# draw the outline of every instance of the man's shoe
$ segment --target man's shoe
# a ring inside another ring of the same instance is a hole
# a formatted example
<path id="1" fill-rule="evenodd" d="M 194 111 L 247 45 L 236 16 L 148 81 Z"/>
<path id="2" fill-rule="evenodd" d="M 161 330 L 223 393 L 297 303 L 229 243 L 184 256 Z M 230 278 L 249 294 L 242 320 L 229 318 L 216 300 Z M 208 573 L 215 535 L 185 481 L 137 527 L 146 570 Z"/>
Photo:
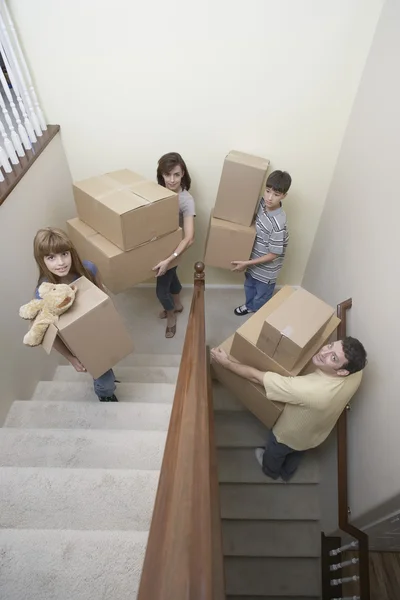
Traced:
<path id="1" fill-rule="evenodd" d="M 260 447 L 255 449 L 255 456 L 257 461 L 261 467 L 262 469 L 263 467 L 263 458 L 265 450 L 265 449 Z"/>
<path id="2" fill-rule="evenodd" d="M 253 311 L 248 310 L 245 304 L 234 309 L 234 314 L 237 316 L 243 316 L 248 314 L 252 312 Z"/>
<path id="3" fill-rule="evenodd" d="M 118 402 L 118 400 L 114 393 L 112 396 L 104 397 L 99 397 L 99 401 L 104 402 Z"/>

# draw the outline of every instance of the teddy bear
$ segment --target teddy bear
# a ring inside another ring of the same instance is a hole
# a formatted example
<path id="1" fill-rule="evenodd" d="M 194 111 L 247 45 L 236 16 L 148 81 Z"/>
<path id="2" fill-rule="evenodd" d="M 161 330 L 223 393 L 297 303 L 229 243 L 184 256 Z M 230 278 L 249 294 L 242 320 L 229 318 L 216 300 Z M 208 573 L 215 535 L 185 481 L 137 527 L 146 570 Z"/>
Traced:
<path id="1" fill-rule="evenodd" d="M 55 323 L 60 315 L 67 311 L 72 305 L 75 299 L 76 291 L 76 287 L 65 284 L 56 284 L 45 282 L 38 287 L 38 292 L 41 299 L 34 299 L 20 308 L 19 315 L 24 319 L 34 320 L 28 333 L 24 336 L 23 343 L 29 346 L 40 346 L 49 325 Z"/>

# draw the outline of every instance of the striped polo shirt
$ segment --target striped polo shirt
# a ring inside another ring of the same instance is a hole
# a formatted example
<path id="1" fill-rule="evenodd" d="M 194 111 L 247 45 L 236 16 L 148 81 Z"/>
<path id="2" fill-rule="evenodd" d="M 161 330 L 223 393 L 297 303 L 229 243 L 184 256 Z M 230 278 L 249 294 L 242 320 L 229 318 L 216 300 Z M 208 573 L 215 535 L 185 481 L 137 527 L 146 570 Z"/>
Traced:
<path id="1" fill-rule="evenodd" d="M 255 279 L 265 283 L 275 283 L 283 264 L 283 262 L 289 238 L 286 215 L 282 207 L 280 207 L 267 213 L 263 197 L 260 202 L 255 221 L 256 231 L 256 237 L 250 259 L 259 258 L 269 253 L 278 255 L 273 261 L 266 263 L 248 267 L 247 272 Z"/>

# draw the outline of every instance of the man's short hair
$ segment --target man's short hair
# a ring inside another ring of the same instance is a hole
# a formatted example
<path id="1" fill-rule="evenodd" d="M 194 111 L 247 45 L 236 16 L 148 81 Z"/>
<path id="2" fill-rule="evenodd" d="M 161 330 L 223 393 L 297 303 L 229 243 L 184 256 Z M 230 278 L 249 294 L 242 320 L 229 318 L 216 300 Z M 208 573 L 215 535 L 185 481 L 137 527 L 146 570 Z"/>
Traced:
<path id="1" fill-rule="evenodd" d="M 269 175 L 267 179 L 266 186 L 268 188 L 272 188 L 276 192 L 283 194 L 286 194 L 290 188 L 292 181 L 291 176 L 286 171 L 276 170 Z"/>
<path id="2" fill-rule="evenodd" d="M 358 339 L 348 336 L 342 340 L 342 344 L 345 357 L 347 359 L 347 363 L 341 367 L 345 369 L 351 374 L 363 370 L 367 363 L 367 354 L 363 345 Z"/>

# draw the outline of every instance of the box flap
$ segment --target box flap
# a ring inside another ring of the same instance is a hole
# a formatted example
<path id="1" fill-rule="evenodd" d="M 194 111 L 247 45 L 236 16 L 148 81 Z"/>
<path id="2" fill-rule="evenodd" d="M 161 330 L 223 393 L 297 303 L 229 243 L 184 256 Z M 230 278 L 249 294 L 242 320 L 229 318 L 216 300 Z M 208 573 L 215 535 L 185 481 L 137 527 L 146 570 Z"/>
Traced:
<path id="1" fill-rule="evenodd" d="M 108 258 L 112 258 L 123 253 L 123 251 L 92 228 L 78 218 L 75 218 L 67 221 L 68 225 L 76 231 L 86 239 L 90 239 L 90 243 L 100 251 Z"/>
<path id="2" fill-rule="evenodd" d="M 50 354 L 54 344 L 54 342 L 58 334 L 58 327 L 54 324 L 50 324 L 45 334 L 41 344 L 47 354 Z"/>
<path id="3" fill-rule="evenodd" d="M 303 289 L 298 289 L 267 317 L 266 321 L 274 330 L 293 342 L 300 348 L 304 348 L 310 340 L 327 322 L 335 312 L 333 308 L 315 296 Z"/>
<path id="4" fill-rule="evenodd" d="M 148 204 L 147 200 L 134 192 L 133 188 L 128 187 L 115 190 L 97 198 L 102 204 L 113 211 L 120 216 L 142 207 Z"/>
<path id="5" fill-rule="evenodd" d="M 73 282 L 77 289 L 75 300 L 71 308 L 59 317 L 58 325 L 58 329 L 61 335 L 64 330 L 77 321 L 89 311 L 97 307 L 108 299 L 108 295 L 86 278 L 82 277 Z"/>
<path id="6" fill-rule="evenodd" d="M 225 231 L 240 232 L 252 234 L 255 232 L 255 225 L 247 226 L 219 219 L 212 217 L 211 220 L 211 227 L 215 228 L 224 229 Z"/>
<path id="7" fill-rule="evenodd" d="M 262 308 L 255 313 L 242 325 L 238 328 L 237 332 L 250 341 L 255 345 L 257 344 L 258 338 L 264 322 L 268 316 L 296 291 L 295 289 L 289 286 L 284 286 L 281 290 L 274 295 Z"/>
<path id="8" fill-rule="evenodd" d="M 249 154 L 238 151 L 233 150 L 228 153 L 226 160 L 263 170 L 267 170 L 270 162 L 269 160 L 264 158 Z"/>
<path id="9" fill-rule="evenodd" d="M 67 223 L 82 235 L 86 238 L 88 238 L 92 236 L 97 235 L 97 232 L 91 227 L 77 217 L 67 221 Z"/>
<path id="10" fill-rule="evenodd" d="M 134 187 L 142 182 L 147 183 L 141 176 L 127 170 L 123 170 L 77 182 L 73 187 L 82 191 L 119 215 L 121 215 L 141 207 L 147 204 L 148 200 L 140 195 L 132 191 Z M 96 205 L 92 205 L 92 210 L 96 210 Z M 154 184 L 162 189 L 160 185 Z"/>
<path id="11" fill-rule="evenodd" d="M 106 175 L 120 184 L 124 186 L 133 186 L 137 184 L 142 181 L 146 181 L 144 177 L 128 169 L 124 169 L 120 170 L 107 173 Z"/>
<path id="12" fill-rule="evenodd" d="M 173 192 L 162 186 L 154 182 L 150 181 L 144 181 L 135 185 L 132 189 L 134 193 L 149 202 L 155 202 L 163 199 L 170 198 L 178 195 Z"/>
<path id="13" fill-rule="evenodd" d="M 114 192 L 118 188 L 118 184 L 110 178 L 104 175 L 100 176 L 94 177 L 74 183 L 74 188 L 75 188 L 84 192 L 90 196 L 98 199 L 103 197 L 103 196 Z"/>

